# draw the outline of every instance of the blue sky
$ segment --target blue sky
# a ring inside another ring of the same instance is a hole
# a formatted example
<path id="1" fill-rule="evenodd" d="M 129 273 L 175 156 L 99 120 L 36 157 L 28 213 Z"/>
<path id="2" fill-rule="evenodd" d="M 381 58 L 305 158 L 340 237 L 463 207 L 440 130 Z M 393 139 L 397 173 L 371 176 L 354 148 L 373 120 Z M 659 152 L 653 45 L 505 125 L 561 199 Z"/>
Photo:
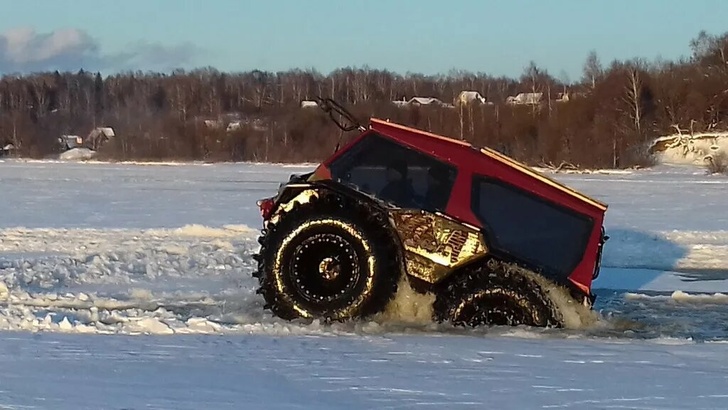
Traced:
<path id="1" fill-rule="evenodd" d="M 728 31 L 728 0 L 530 0 L 449 0 L 255 0 L 126 0 L 122 1 L 58 0 L 0 0 L 0 72 L 46 69 L 78 69 L 112 71 L 120 69 L 168 69 L 174 66 L 189 67 L 212 66 L 224 71 L 271 70 L 313 67 L 325 73 L 338 67 L 367 65 L 403 73 L 409 71 L 429 74 L 448 71 L 452 68 L 486 72 L 496 75 L 518 76 L 531 59 L 558 77 L 563 70 L 573 81 L 581 77 L 581 66 L 590 49 L 596 50 L 602 61 L 635 57 L 672 59 L 689 54 L 689 42 L 701 29 L 716 34 Z"/>

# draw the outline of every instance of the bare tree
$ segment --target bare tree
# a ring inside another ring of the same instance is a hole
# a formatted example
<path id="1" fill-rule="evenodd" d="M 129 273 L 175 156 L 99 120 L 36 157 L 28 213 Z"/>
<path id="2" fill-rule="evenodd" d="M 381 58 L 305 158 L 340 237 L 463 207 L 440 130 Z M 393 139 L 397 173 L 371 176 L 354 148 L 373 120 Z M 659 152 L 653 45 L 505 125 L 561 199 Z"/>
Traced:
<path id="1" fill-rule="evenodd" d="M 60 133 L 86 135 L 93 126 L 112 126 L 116 132 L 115 142 L 101 148 L 101 154 L 118 158 L 187 158 L 221 160 L 315 161 L 329 154 L 341 135 L 338 129 L 329 125 L 320 111 L 300 108 L 300 100 L 328 95 L 351 107 L 360 117 L 375 116 L 426 129 L 479 144 L 487 144 L 529 163 L 571 163 L 583 166 L 629 166 L 642 160 L 634 153 L 644 141 L 670 131 L 671 124 L 694 125 L 694 129 L 728 130 L 728 72 L 726 68 L 727 36 L 702 33 L 690 44 L 694 52 L 690 59 L 650 65 L 635 61 L 617 61 L 603 68 L 595 51 L 590 52 L 584 65 L 581 84 L 573 84 L 563 70 L 556 80 L 532 60 L 517 79 L 457 70 L 442 75 L 402 74 L 368 68 L 342 68 L 326 75 L 311 69 L 268 72 L 260 70 L 238 73 L 222 73 L 212 68 L 164 73 L 123 72 L 107 76 L 85 72 L 54 72 L 0 77 L 0 137 L 15 144 L 23 155 L 40 155 L 53 149 Z M 463 90 L 480 91 L 492 105 L 462 106 L 460 110 L 444 107 L 401 108 L 390 102 L 404 97 L 431 96 L 450 103 Z M 548 101 L 548 110 L 504 104 L 506 98 L 521 92 L 543 93 Z M 241 117 L 240 130 L 210 129 L 202 119 L 229 113 Z M 581 95 L 578 103 L 552 104 L 551 94 L 568 88 Z"/>
<path id="2" fill-rule="evenodd" d="M 601 63 L 597 54 L 595 50 L 591 50 L 588 55 L 585 63 L 583 67 L 583 76 L 582 81 L 590 85 L 592 89 L 596 87 L 596 83 L 603 75 L 603 69 Z"/>
<path id="3" fill-rule="evenodd" d="M 625 101 L 629 107 L 629 115 L 633 122 L 634 128 L 638 133 L 641 133 L 642 113 L 642 82 L 640 73 L 638 69 L 634 67 L 627 68 L 627 80 Z"/>
<path id="4" fill-rule="evenodd" d="M 701 31 L 696 38 L 690 42 L 690 46 L 693 52 L 693 58 L 695 62 L 706 65 L 716 67 L 723 71 L 728 70 L 728 33 L 718 36 L 714 35 L 710 35 L 705 31 Z"/>

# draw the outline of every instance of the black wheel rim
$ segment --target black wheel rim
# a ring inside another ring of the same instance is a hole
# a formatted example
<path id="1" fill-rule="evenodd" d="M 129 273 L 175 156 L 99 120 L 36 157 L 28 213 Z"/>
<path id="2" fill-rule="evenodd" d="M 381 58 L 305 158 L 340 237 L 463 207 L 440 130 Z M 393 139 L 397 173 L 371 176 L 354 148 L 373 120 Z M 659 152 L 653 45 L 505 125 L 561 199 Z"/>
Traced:
<path id="1" fill-rule="evenodd" d="M 361 276 L 359 265 L 359 256 L 353 244 L 341 235 L 330 233 L 321 233 L 305 238 L 294 248 L 289 267 L 289 277 L 292 285 L 298 295 L 308 302 L 320 306 L 324 304 L 332 307 L 348 300 L 353 292 L 358 286 Z"/>

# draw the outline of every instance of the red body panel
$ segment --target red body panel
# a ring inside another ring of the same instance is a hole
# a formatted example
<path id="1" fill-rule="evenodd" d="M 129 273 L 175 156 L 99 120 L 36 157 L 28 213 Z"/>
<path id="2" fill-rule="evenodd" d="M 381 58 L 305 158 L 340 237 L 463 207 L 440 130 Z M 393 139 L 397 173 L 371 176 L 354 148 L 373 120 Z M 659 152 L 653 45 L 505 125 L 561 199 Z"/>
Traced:
<path id="1" fill-rule="evenodd" d="M 378 133 L 454 166 L 459 170 L 446 210 L 447 214 L 469 224 L 482 227 L 481 223 L 476 217 L 471 209 L 471 182 L 473 177 L 480 175 L 497 179 L 519 187 L 537 196 L 569 208 L 594 220 L 594 226 L 583 259 L 568 278 L 586 294 L 590 293 L 591 283 L 597 257 L 606 205 L 572 191 L 565 187 L 504 156 L 489 151 L 485 152 L 465 142 L 378 120 L 372 120 L 370 130 L 365 132 L 343 147 L 334 155 L 326 160 L 315 172 L 316 178 L 330 178 L 328 168 L 332 161 L 371 132 Z"/>

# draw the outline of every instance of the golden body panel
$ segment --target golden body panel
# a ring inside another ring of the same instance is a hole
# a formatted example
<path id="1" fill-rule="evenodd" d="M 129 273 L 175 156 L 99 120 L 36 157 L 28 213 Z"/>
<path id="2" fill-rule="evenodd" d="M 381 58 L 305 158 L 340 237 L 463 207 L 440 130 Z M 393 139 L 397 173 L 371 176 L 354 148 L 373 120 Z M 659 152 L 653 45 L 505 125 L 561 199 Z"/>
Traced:
<path id="1" fill-rule="evenodd" d="M 442 280 L 456 268 L 485 254 L 487 250 L 483 236 L 479 231 L 436 214 L 423 211 L 407 210 L 395 210 L 390 213 L 390 217 L 402 241 L 405 251 L 404 255 L 407 272 L 412 276 L 429 283 L 436 283 Z"/>

